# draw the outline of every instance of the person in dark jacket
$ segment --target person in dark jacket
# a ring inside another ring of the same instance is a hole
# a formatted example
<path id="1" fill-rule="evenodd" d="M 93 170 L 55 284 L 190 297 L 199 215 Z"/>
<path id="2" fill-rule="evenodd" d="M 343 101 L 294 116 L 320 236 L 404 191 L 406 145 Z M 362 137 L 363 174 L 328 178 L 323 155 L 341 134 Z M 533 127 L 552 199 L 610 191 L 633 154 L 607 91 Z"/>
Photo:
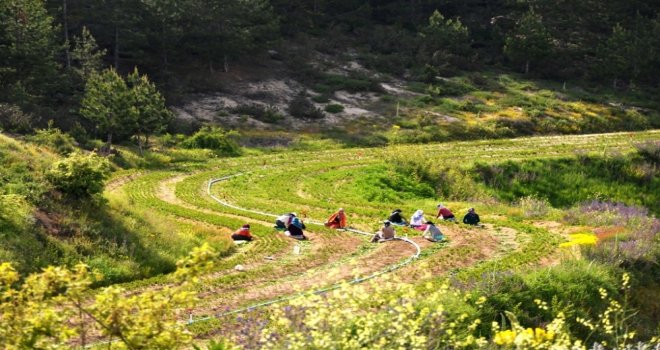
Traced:
<path id="1" fill-rule="evenodd" d="M 296 213 L 291 212 L 293 213 L 284 214 L 278 217 L 275 221 L 275 228 L 278 230 L 282 231 L 286 230 L 289 225 L 290 225 L 293 218 L 296 217 Z"/>
<path id="2" fill-rule="evenodd" d="M 392 223 L 393 224 L 403 226 L 407 225 L 407 221 L 403 218 L 401 209 L 395 209 L 390 215 L 388 219 L 388 221 Z"/>
<path id="3" fill-rule="evenodd" d="M 474 208 L 468 208 L 468 213 L 464 216 L 463 221 L 464 224 L 478 226 L 480 221 L 479 215 L 476 213 Z"/>
<path id="4" fill-rule="evenodd" d="M 285 233 L 286 234 L 291 237 L 298 240 L 306 240 L 307 238 L 304 234 L 303 230 L 306 228 L 303 222 L 297 217 L 293 217 L 293 218 Z"/>

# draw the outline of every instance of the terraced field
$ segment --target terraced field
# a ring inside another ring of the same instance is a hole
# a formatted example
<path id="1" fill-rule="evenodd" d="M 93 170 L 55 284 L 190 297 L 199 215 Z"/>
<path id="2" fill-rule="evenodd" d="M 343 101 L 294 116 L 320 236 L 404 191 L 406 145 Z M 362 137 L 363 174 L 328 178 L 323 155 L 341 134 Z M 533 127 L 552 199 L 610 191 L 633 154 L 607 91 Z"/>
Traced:
<path id="1" fill-rule="evenodd" d="M 480 228 L 451 223 L 438 225 L 448 238 L 448 242 L 434 244 L 422 239 L 416 231 L 398 227 L 398 236 L 409 238 L 421 248 L 421 254 L 415 260 L 416 247 L 404 241 L 371 244 L 367 233 L 375 232 L 392 209 L 400 207 L 407 216 L 421 207 L 431 219 L 438 201 L 448 201 L 432 196 L 410 196 L 402 191 L 400 197 L 372 200 L 363 191 L 364 175 L 390 171 L 390 160 L 414 156 L 433 162 L 449 162 L 469 167 L 474 161 L 495 162 L 505 160 L 560 157 L 583 153 L 631 152 L 635 142 L 660 139 L 660 132 L 652 132 L 532 138 L 379 148 L 272 154 L 228 159 L 210 159 L 204 166 L 182 167 L 177 170 L 117 174 L 106 192 L 111 204 L 129 213 L 145 215 L 155 230 L 153 243 L 174 256 L 183 254 L 201 242 L 210 242 L 223 256 L 216 269 L 201 288 L 202 303 L 191 312 L 195 331 L 201 336 L 215 333 L 220 324 L 216 317 L 232 311 L 316 289 L 390 270 L 402 280 L 415 281 L 452 275 L 456 278 L 482 275 L 526 265 L 551 264 L 556 260 L 555 249 L 564 239 L 558 226 L 508 218 L 511 206 L 494 203 L 447 202 L 456 215 L 461 217 L 468 207 L 476 206 L 487 226 Z M 309 241 L 296 242 L 273 229 L 274 215 L 294 211 L 307 222 Z M 345 208 L 350 226 L 355 232 L 330 230 L 319 223 L 339 207 Z M 244 223 L 250 223 L 256 241 L 234 247 L 229 234 Z M 153 288 L 152 283 L 167 283 L 167 276 L 135 282 L 133 289 Z M 221 181 L 209 181 L 229 177 Z"/>

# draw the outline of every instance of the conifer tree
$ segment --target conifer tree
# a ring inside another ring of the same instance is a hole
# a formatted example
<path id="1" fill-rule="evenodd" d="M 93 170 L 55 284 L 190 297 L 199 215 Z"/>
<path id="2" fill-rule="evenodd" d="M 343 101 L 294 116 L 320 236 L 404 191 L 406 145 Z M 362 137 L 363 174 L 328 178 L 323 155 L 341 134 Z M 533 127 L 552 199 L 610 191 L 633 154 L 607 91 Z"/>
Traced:
<path id="1" fill-rule="evenodd" d="M 106 144 L 102 152 L 110 152 L 112 144 L 113 135 L 122 134 L 131 134 L 135 129 L 136 122 L 131 107 L 133 99 L 131 92 L 126 83 L 118 74 L 114 69 L 108 69 L 100 73 L 96 73 L 92 74 L 86 84 L 85 95 L 82 101 L 80 113 L 89 120 L 95 123 L 97 130 L 107 136 Z"/>
<path id="2" fill-rule="evenodd" d="M 23 0 L 19 1 L 5 0 L 0 0 L 0 82 L 0 101 L 8 101 L 17 103 L 24 106 L 34 104 L 51 92 L 58 81 L 55 77 L 57 73 L 57 65 L 55 59 L 58 48 L 55 42 L 55 35 L 52 20 L 45 8 L 42 0 Z"/>
<path id="3" fill-rule="evenodd" d="M 134 114 L 133 118 L 136 123 L 136 129 L 135 131 L 141 153 L 143 147 L 141 135 L 145 136 L 145 142 L 148 146 L 150 135 L 161 133 L 173 117 L 172 113 L 165 105 L 165 100 L 159 92 L 154 84 L 148 80 L 147 75 L 141 76 L 136 68 L 127 78 L 128 85 L 131 89 L 133 104 L 131 110 Z"/>
<path id="4" fill-rule="evenodd" d="M 516 25 L 515 29 L 507 36 L 505 41 L 504 52 L 510 60 L 516 64 L 522 64 L 525 74 L 529 73 L 531 63 L 535 63 L 542 59 L 551 53 L 552 47 L 552 38 L 542 22 L 542 18 L 532 10 L 530 10 L 520 18 Z"/>

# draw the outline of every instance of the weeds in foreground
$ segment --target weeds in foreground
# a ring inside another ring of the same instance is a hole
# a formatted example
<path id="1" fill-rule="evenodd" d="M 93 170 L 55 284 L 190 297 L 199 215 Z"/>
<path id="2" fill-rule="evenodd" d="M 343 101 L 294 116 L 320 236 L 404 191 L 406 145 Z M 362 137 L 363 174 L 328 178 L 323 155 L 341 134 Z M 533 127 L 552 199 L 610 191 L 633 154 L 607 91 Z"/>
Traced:
<path id="1" fill-rule="evenodd" d="M 570 309 L 557 312 L 551 321 L 545 324 L 529 326 L 523 325 L 513 312 L 507 312 L 502 321 L 489 323 L 479 316 L 485 316 L 482 309 L 487 301 L 486 297 L 453 289 L 447 284 L 427 283 L 421 287 L 392 280 L 371 285 L 351 286 L 347 285 L 327 295 L 310 295 L 273 310 L 266 323 L 260 324 L 261 336 L 259 340 L 236 337 L 232 340 L 241 346 L 247 346 L 246 340 L 253 346 L 266 349 L 356 349 L 360 348 L 381 349 L 428 349 L 451 348 L 494 349 L 586 349 L 591 341 L 595 347 L 615 347 L 621 349 L 629 348 L 636 340 L 637 334 L 629 329 L 630 320 L 636 314 L 627 304 L 627 294 L 630 287 L 630 277 L 624 273 L 621 282 L 623 300 L 612 299 L 605 289 L 600 289 L 599 296 L 592 296 L 603 304 L 604 310 L 595 318 L 575 317 Z M 580 339 L 568 325 L 577 323 L 592 331 L 587 337 Z M 655 337 L 636 346 L 641 349 L 649 349 L 658 343 L 659 338 Z M 536 298 L 535 303 L 540 312 L 547 312 L 551 307 L 545 302 Z M 596 332 L 599 340 L 594 341 Z"/>

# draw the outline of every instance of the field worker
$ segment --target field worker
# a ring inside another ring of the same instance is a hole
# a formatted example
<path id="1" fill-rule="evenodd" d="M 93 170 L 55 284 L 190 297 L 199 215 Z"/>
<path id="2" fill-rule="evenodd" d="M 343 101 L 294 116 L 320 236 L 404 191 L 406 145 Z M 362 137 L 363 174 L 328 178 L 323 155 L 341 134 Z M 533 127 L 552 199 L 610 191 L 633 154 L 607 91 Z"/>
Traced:
<path id="1" fill-rule="evenodd" d="M 235 241 L 249 241 L 253 240 L 253 237 L 250 232 L 250 224 L 246 224 L 232 234 L 231 238 Z"/>
<path id="2" fill-rule="evenodd" d="M 438 219 L 442 219 L 446 221 L 450 221 L 455 222 L 455 217 L 453 213 L 447 208 L 442 204 L 438 204 L 437 209 L 438 207 L 438 212 L 437 217 Z"/>
<path id="3" fill-rule="evenodd" d="M 478 226 L 480 221 L 479 215 L 476 213 L 474 208 L 468 208 L 468 213 L 464 216 L 463 221 L 464 224 Z"/>
<path id="4" fill-rule="evenodd" d="M 304 235 L 304 234 L 303 230 L 306 228 L 303 222 L 299 218 L 294 216 L 292 219 L 290 224 L 285 234 L 295 239 L 300 240 L 304 240 L 308 238 Z"/>
<path id="5" fill-rule="evenodd" d="M 390 215 L 388 219 L 391 223 L 391 224 L 403 226 L 407 225 L 407 221 L 403 218 L 401 209 L 395 209 Z"/>
<path id="6" fill-rule="evenodd" d="M 295 216 L 296 218 L 296 213 L 291 212 L 293 213 L 284 214 L 278 217 L 275 221 L 275 228 L 279 230 L 286 230 L 286 228 L 290 225 L 291 221 Z"/>
<path id="7" fill-rule="evenodd" d="M 427 226 L 427 227 L 423 234 L 423 237 L 430 241 L 435 242 L 441 241 L 444 240 L 444 236 L 439 229 L 433 222 L 430 221 L 426 222 Z"/>
<path id="8" fill-rule="evenodd" d="M 410 220 L 410 226 L 415 229 L 417 230 L 424 231 L 426 228 L 425 220 L 423 210 L 419 209 L 412 215 L 412 216 Z"/>
<path id="9" fill-rule="evenodd" d="M 346 216 L 343 208 L 339 208 L 337 212 L 333 213 L 324 224 L 327 227 L 336 228 L 334 229 L 341 228 L 345 228 L 346 226 Z"/>
<path id="10" fill-rule="evenodd" d="M 390 240 L 394 238 L 395 234 L 395 230 L 392 226 L 390 221 L 386 219 L 383 223 L 383 227 L 374 235 L 371 241 L 373 243 L 381 241 Z"/>

